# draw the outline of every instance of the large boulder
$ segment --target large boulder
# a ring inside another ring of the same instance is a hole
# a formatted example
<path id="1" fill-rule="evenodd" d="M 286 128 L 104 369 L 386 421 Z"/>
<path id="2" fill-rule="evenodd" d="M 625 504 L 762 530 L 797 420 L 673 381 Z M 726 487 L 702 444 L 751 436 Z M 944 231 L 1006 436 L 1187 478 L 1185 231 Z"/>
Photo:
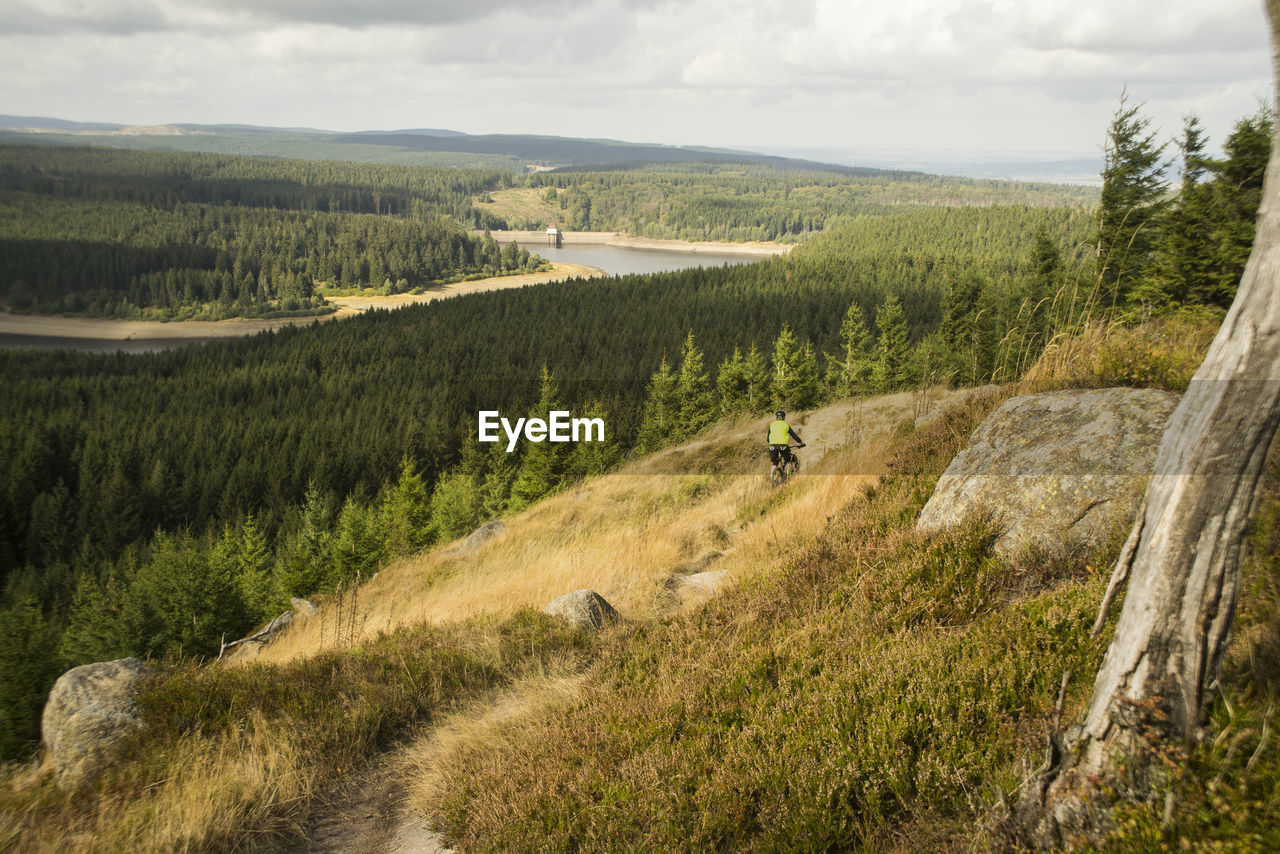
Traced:
<path id="1" fill-rule="evenodd" d="M 1118 528 L 1129 525 L 1138 509 L 1164 429 L 1180 396 L 1157 390 L 1116 388 L 1031 394 L 1007 400 L 974 431 L 966 448 L 951 462 L 916 523 L 919 530 L 932 531 L 954 526 L 974 512 L 991 513 L 1004 530 L 994 546 L 1001 557 L 1016 558 L 1030 548 L 1053 551 L 1098 545 Z"/>
<path id="2" fill-rule="evenodd" d="M 476 550 L 482 545 L 505 532 L 505 523 L 501 520 L 492 520 L 485 523 L 476 529 L 458 544 L 446 550 L 444 554 L 466 554 Z"/>
<path id="3" fill-rule="evenodd" d="M 83 665 L 66 672 L 56 682 L 46 703 L 42 719 L 42 735 L 60 788 L 70 792 L 90 782 L 115 759 L 122 742 L 143 727 L 137 699 L 141 686 L 155 673 L 150 667 L 135 657 Z"/>
<path id="4" fill-rule="evenodd" d="M 593 590 L 583 589 L 559 596 L 542 610 L 547 615 L 563 618 L 572 625 L 596 629 L 601 627 L 607 622 L 613 622 L 619 618 L 617 611 L 602 597 Z"/>

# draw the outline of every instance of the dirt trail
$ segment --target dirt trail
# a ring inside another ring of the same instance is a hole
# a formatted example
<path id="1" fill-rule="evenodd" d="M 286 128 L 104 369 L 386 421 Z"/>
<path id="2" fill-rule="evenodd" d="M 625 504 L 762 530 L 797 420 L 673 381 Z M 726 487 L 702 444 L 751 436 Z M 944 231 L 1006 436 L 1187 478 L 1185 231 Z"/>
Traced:
<path id="1" fill-rule="evenodd" d="M 380 758 L 367 768 L 342 779 L 313 809 L 318 814 L 307 830 L 308 840 L 285 850 L 290 854 L 452 854 L 452 850 L 445 846 L 440 836 L 429 828 L 424 820 L 407 809 L 407 775 L 403 752 L 395 752 Z"/>

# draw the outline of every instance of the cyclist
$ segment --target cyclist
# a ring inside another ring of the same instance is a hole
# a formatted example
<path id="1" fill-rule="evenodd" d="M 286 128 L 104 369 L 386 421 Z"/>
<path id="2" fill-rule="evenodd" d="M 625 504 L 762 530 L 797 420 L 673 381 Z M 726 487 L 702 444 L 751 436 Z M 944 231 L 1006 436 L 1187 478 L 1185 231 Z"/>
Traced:
<path id="1" fill-rule="evenodd" d="M 799 464 L 791 450 L 790 440 L 794 439 L 798 448 L 806 446 L 799 436 L 787 423 L 785 411 L 781 409 L 775 412 L 775 419 L 768 428 L 768 440 L 770 460 L 773 466 L 788 463 Z"/>

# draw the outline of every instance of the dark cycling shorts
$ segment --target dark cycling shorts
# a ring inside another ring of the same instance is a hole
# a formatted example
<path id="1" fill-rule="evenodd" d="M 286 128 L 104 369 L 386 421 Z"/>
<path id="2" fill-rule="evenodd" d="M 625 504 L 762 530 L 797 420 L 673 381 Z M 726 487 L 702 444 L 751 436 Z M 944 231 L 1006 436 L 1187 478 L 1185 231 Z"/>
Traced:
<path id="1" fill-rule="evenodd" d="M 772 465 L 778 465 L 780 461 L 789 462 L 794 458 L 789 445 L 769 445 L 769 454 Z"/>

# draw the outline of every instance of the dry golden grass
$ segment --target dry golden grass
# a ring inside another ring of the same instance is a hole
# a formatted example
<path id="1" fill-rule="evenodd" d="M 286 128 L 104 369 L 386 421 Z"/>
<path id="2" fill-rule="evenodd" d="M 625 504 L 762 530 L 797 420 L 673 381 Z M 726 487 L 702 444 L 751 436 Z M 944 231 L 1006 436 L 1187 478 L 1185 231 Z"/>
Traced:
<path id="1" fill-rule="evenodd" d="M 1075 335 L 1057 335 L 1050 341 L 1036 361 L 1021 377 L 1022 383 L 1032 388 L 1064 384 L 1083 384 L 1092 377 L 1095 356 L 1114 335 L 1119 327 L 1115 322 L 1090 321 Z"/>
<path id="2" fill-rule="evenodd" d="M 534 711 L 547 712 L 570 705 L 576 701 L 585 682 L 584 676 L 555 676 L 550 674 L 523 680 L 482 705 L 464 710 L 452 716 L 406 751 L 403 760 L 409 785 L 408 805 L 416 812 L 425 813 L 446 794 L 444 781 L 452 770 L 451 761 L 479 745 L 491 746 L 503 742 L 512 743 L 522 740 L 527 734 L 526 727 Z"/>
<path id="3" fill-rule="evenodd" d="M 291 829 L 280 817 L 280 804 L 295 803 L 301 816 L 318 783 L 300 760 L 300 746 L 285 733 L 257 719 L 229 738 L 188 737 L 181 742 L 165 766 L 167 775 L 146 787 L 147 797 L 135 797 L 135 785 L 108 786 L 104 793 L 68 795 L 55 791 L 48 769 L 36 769 L 9 777 L 5 811 L 0 811 L 0 849 L 16 852 L 189 852 L 236 847 L 247 840 L 226 835 L 230 828 L 275 826 L 280 833 Z M 131 768 L 127 773 L 146 773 L 148 769 Z M 116 788 L 131 795 L 114 794 Z"/>
<path id="4" fill-rule="evenodd" d="M 802 454 L 802 474 L 773 495 L 767 481 L 764 442 L 767 419 L 720 423 L 693 441 L 661 452 L 549 498 L 506 520 L 506 532 L 469 553 L 449 553 L 449 544 L 388 566 L 352 595 L 324 602 L 319 616 L 296 622 L 284 635 L 261 650 L 256 660 L 281 663 L 336 646 L 351 646 L 398 627 L 420 623 L 448 623 L 484 614 L 506 617 L 524 608 L 540 609 L 561 594 L 584 588 L 597 591 L 628 619 L 646 619 L 697 603 L 713 588 L 690 588 L 682 598 L 680 577 L 700 569 L 716 570 L 718 587 L 771 563 L 779 547 L 818 535 L 836 507 L 883 470 L 883 449 L 894 431 L 924 419 L 967 392 L 932 390 L 928 396 L 907 392 L 861 401 L 845 401 L 802 415 L 793 421 L 808 445 Z M 768 515 L 751 510 L 768 502 Z"/>
<path id="5" fill-rule="evenodd" d="M 1126 385 L 1183 391 L 1200 364 L 1221 322 L 1221 314 L 1212 310 L 1185 309 L 1178 313 L 1156 317 L 1135 325 L 1127 325 L 1114 321 L 1089 321 L 1075 335 L 1057 335 L 1022 377 L 1019 386 L 1028 390 L 1065 387 Z"/>

